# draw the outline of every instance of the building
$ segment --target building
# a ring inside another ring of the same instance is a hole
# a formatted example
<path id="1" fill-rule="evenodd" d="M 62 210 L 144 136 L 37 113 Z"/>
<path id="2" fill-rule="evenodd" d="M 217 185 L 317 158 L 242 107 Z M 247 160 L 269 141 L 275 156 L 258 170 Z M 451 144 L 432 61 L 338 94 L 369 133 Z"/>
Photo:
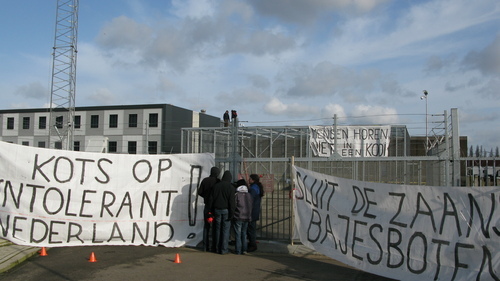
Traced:
<path id="1" fill-rule="evenodd" d="M 63 116 L 55 116 L 56 124 L 49 124 L 49 108 L 29 109 L 20 109 L 0 110 L 0 140 L 23 145 L 47 148 L 62 148 L 68 139 L 64 134 L 64 126 L 73 125 L 73 139 L 72 148 L 76 151 L 141 154 L 181 153 L 181 128 L 216 127 L 221 126 L 221 118 L 167 104 L 147 104 L 143 105 L 129 105 L 107 106 L 76 107 L 74 119 L 72 124 L 66 120 L 62 120 Z M 49 140 L 49 127 L 56 128 L 58 136 L 53 144 Z"/>

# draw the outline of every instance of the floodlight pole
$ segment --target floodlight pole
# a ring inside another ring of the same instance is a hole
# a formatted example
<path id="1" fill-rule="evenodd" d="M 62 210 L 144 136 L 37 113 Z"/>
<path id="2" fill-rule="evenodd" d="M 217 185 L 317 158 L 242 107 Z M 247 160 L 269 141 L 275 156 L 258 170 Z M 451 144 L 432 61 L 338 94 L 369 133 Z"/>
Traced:
<path id="1" fill-rule="evenodd" d="M 420 97 L 422 98 L 420 99 L 425 99 L 425 106 L 426 130 L 425 128 L 426 132 L 424 133 L 426 134 L 425 151 L 427 156 L 427 154 L 429 146 L 428 129 L 428 92 L 425 90 L 423 90 L 424 95 Z"/>

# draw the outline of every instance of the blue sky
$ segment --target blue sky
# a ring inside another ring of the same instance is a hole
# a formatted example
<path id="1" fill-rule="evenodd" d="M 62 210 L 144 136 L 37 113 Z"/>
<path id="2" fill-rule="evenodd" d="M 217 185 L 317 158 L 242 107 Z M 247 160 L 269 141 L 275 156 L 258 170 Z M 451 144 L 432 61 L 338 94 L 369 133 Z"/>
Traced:
<path id="1" fill-rule="evenodd" d="M 221 117 L 226 109 L 236 109 L 244 126 L 295 125 L 319 125 L 332 124 L 335 113 L 341 125 L 372 124 L 391 124 L 406 125 L 412 136 L 425 136 L 425 102 L 420 99 L 423 89 L 428 91 L 429 128 L 437 127 L 443 113 L 458 107 L 461 135 L 469 136 L 469 145 L 481 145 L 488 151 L 499 146 L 500 92 L 500 1 L 494 0 L 318 0 L 300 1 L 296 0 L 80 0 L 79 16 L 76 106 L 167 103 L 198 111 L 204 108 L 209 114 Z M 50 97 L 50 81 L 55 24 L 56 0 L 0 0 L 0 90 L 3 109 L 47 107 Z"/>

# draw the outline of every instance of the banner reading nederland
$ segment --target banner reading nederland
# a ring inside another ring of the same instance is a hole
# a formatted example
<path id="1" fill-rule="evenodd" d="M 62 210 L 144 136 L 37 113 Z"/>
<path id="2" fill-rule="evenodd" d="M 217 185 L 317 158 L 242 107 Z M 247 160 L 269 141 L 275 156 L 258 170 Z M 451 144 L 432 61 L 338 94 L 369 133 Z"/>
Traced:
<path id="1" fill-rule="evenodd" d="M 325 175 L 294 167 L 296 185 L 294 210 L 296 218 L 296 227 L 301 243 L 323 254 L 367 272 L 401 280 L 500 280 L 500 190 L 496 187 L 434 187 L 381 184 L 349 180 Z"/>
<path id="2" fill-rule="evenodd" d="M 0 236 L 17 244 L 41 247 L 103 245 L 146 245 L 174 247 L 197 244 L 202 240 L 203 218 L 201 201 L 196 194 L 196 190 L 202 178 L 208 176 L 210 168 L 215 164 L 213 154 L 143 155 L 123 155 L 77 152 L 35 148 L 0 142 Z"/>

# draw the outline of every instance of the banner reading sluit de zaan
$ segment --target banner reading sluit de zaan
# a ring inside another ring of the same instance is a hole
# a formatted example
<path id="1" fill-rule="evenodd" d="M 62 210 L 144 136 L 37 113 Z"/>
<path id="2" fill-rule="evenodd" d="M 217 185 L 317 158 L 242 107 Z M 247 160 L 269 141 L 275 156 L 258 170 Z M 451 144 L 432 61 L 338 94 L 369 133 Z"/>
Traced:
<path id="1" fill-rule="evenodd" d="M 207 176 L 215 161 L 213 154 L 142 155 L 108 154 L 66 151 L 30 147 L 0 142 L 0 236 L 17 244 L 42 247 L 104 245 L 161 245 L 169 247 L 188 245 L 194 246 L 202 240 L 203 222 L 203 199 L 198 200 L 196 191 L 201 179 Z"/>
<path id="2" fill-rule="evenodd" d="M 496 187 L 437 187 L 382 184 L 343 179 L 313 172 L 294 166 L 295 191 L 294 206 L 296 229 L 301 242 L 305 245 L 325 255 L 367 272 L 401 280 L 499 280 L 500 274 L 500 189 Z"/>

